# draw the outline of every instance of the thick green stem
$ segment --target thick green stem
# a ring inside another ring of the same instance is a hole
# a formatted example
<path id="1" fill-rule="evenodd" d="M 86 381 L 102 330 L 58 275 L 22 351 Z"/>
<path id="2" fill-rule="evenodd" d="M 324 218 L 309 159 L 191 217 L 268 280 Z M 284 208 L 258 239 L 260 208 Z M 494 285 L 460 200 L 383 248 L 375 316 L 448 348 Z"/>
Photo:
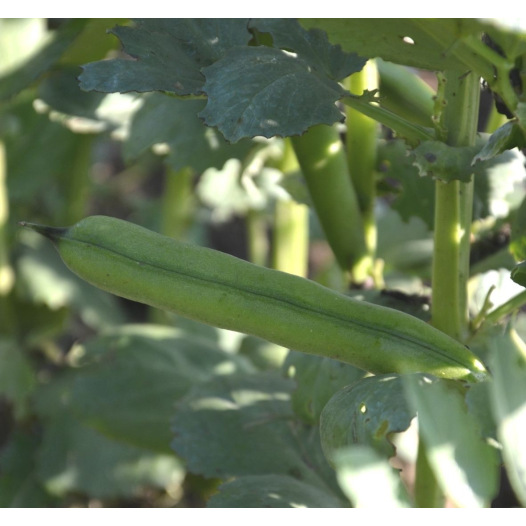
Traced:
<path id="1" fill-rule="evenodd" d="M 438 486 L 432 469 L 427 458 L 425 445 L 420 439 L 418 447 L 418 459 L 416 467 L 414 497 L 414 505 L 418 508 L 438 508 L 443 507 L 444 501 L 443 495 Z"/>
<path id="2" fill-rule="evenodd" d="M 367 257 L 362 216 L 355 191 L 351 183 L 346 155 L 337 128 L 320 125 L 311 128 L 301 136 L 295 136 L 291 138 L 295 153 L 304 176 L 317 214 L 328 241 L 340 266 L 344 271 L 353 272 L 352 280 L 360 283 L 367 275 Z"/>
<path id="3" fill-rule="evenodd" d="M 433 271 L 433 299 L 432 322 L 437 328 L 458 339 L 465 337 L 468 331 L 467 282 L 469 275 L 469 259 L 473 196 L 473 182 L 464 183 L 459 181 L 453 181 L 449 183 L 436 182 L 435 223 Z M 445 97 L 446 103 L 441 124 L 446 131 L 448 144 L 454 146 L 470 146 L 474 144 L 477 128 L 480 87 L 478 78 L 471 74 L 466 75 L 457 71 L 447 71 L 445 75 Z"/>
<path id="4" fill-rule="evenodd" d="M 376 162 L 378 131 L 378 123 L 374 120 L 359 111 L 348 106 L 346 109 L 347 119 L 346 147 L 348 164 L 352 183 L 357 195 L 363 221 L 365 241 L 368 261 L 362 264 L 369 267 L 368 273 L 372 274 L 376 252 L 377 232 L 375 215 L 376 187 L 375 170 Z M 348 80 L 348 85 L 351 92 L 360 94 L 366 90 L 377 89 L 378 82 L 376 65 L 370 60 L 361 71 L 351 76 Z"/>
<path id="5" fill-rule="evenodd" d="M 435 199 L 435 222 L 432 282 L 433 289 L 432 322 L 435 327 L 460 341 L 466 337 L 469 329 L 467 302 L 467 283 L 469 275 L 469 259 L 473 196 L 473 182 L 464 183 L 459 181 L 447 183 L 437 181 Z M 454 146 L 470 146 L 474 144 L 477 129 L 480 88 L 478 78 L 472 74 L 467 75 L 457 71 L 446 71 L 442 78 L 445 83 L 444 99 L 446 104 L 437 129 L 445 131 L 445 139 L 448 144 Z M 417 500 L 419 507 L 428 507 L 439 492 L 439 487 L 429 466 L 425 451 L 425 446 L 420 435 L 420 445 L 417 461 L 417 476 L 415 487 L 421 495 Z"/>
<path id="6" fill-rule="evenodd" d="M 278 200 L 275 205 L 274 218 L 274 228 L 272 262 L 272 268 L 300 276 L 306 277 L 308 270 L 308 207 L 289 198 L 288 200 Z M 298 172 L 300 168 L 290 139 L 285 139 L 285 150 L 281 165 L 284 176 Z"/>

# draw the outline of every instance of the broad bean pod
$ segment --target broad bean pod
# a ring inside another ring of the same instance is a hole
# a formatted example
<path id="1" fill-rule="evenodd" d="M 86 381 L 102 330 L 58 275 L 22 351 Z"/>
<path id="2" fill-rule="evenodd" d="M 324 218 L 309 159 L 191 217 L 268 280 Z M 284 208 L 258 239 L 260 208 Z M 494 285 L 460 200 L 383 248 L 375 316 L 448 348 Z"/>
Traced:
<path id="1" fill-rule="evenodd" d="M 116 295 L 163 309 L 215 326 L 257 336 L 292 349 L 345 362 L 376 374 L 391 373 L 426 372 L 439 377 L 475 381 L 483 379 L 487 373 L 481 362 L 465 346 L 421 320 L 400 311 L 355 300 L 304 278 L 258 266 L 214 250 L 177 241 L 126 221 L 103 216 L 91 216 L 66 229 L 25 223 L 20 224 L 42 234 L 52 240 L 65 264 L 75 273 L 93 285 Z"/>

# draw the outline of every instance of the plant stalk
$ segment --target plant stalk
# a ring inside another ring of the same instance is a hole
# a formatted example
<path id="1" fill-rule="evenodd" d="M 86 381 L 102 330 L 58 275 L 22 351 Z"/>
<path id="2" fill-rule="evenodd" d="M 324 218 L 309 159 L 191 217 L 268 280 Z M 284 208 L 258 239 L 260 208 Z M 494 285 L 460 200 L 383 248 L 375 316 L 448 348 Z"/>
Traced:
<path id="1" fill-rule="evenodd" d="M 363 222 L 367 261 L 361 264 L 369 267 L 368 274 L 372 275 L 376 252 L 377 236 L 377 231 L 375 214 L 376 186 L 375 170 L 377 153 L 378 122 L 359 111 L 347 106 L 346 110 L 347 124 L 346 147 L 347 157 L 352 184 L 356 192 Z M 359 95 L 365 91 L 377 89 L 378 85 L 378 73 L 374 61 L 369 60 L 363 69 L 349 77 L 348 84 L 350 91 Z M 358 271 L 353 271 L 354 275 Z"/>
<path id="2" fill-rule="evenodd" d="M 307 205 L 296 202 L 292 199 L 278 199 L 275 205 L 274 216 L 274 227 L 272 261 L 272 268 L 307 278 L 308 268 L 308 244 L 309 239 L 308 216 L 308 209 Z M 287 137 L 285 141 L 285 150 L 281 165 L 281 169 L 285 177 L 299 171 L 300 169 L 291 141 Z"/>
<path id="3" fill-rule="evenodd" d="M 473 179 L 467 183 L 455 181 L 447 183 L 436 181 L 434 249 L 432 277 L 433 296 L 432 309 L 432 325 L 462 342 L 467 336 L 469 331 L 467 300 L 467 283 L 469 276 L 470 239 L 473 199 Z M 445 82 L 444 91 L 445 108 L 439 118 L 437 130 L 445 130 L 445 141 L 452 146 L 470 146 L 474 144 L 477 130 L 480 91 L 479 80 L 474 74 L 455 71 L 446 71 L 441 79 Z M 436 502 L 440 489 L 428 463 L 423 437 L 420 435 L 415 488 L 417 507 L 427 507 Z"/>

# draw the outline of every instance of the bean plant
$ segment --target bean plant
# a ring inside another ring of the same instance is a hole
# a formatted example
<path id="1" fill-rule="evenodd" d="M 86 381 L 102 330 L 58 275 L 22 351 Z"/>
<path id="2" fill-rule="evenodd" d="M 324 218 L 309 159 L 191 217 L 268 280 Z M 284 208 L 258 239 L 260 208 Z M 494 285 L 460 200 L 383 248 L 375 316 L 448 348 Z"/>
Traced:
<path id="1" fill-rule="evenodd" d="M 477 507 L 526 505 L 526 319 L 521 309 L 526 302 L 526 169 L 526 27 L 497 19 L 77 19 L 67 21 L 2 19 L 0 25 L 0 159 L 0 423 L 0 499 L 3 506 L 60 506 L 99 501 L 104 505 L 243 507 Z M 222 253 L 206 234 L 221 226 L 246 261 Z M 241 222 L 242 235 L 228 234 Z M 163 189 L 151 194 L 152 181 Z"/>

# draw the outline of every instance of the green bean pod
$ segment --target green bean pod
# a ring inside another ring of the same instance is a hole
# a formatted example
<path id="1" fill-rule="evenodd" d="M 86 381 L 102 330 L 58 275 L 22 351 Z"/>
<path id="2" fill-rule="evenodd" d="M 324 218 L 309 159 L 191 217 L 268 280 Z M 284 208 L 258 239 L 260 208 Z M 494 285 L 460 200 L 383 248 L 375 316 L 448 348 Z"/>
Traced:
<path id="1" fill-rule="evenodd" d="M 92 215 L 69 228 L 58 228 L 22 223 L 52 240 L 66 265 L 75 273 L 93 285 L 116 295 L 163 309 L 218 327 L 255 335 L 289 348 L 346 362 L 373 373 L 408 372 L 426 372 L 440 377 L 478 381 L 487 375 L 485 368 L 465 346 L 422 321 L 405 313 L 355 300 L 303 278 L 258 266 L 214 250 L 181 242 L 119 219 Z"/>

